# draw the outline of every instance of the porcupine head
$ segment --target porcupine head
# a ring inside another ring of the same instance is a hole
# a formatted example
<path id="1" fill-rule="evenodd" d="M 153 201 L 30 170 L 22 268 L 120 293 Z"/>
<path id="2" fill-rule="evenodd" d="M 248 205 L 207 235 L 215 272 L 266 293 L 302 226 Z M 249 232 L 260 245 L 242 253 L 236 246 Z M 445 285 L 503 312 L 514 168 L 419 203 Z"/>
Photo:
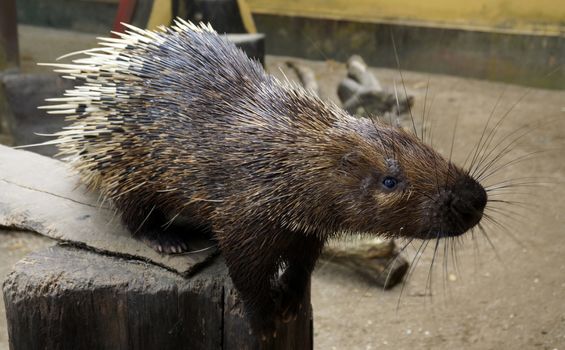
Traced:
<path id="1" fill-rule="evenodd" d="M 312 269 L 327 238 L 333 235 L 357 232 L 393 237 L 432 239 L 461 235 L 480 221 L 487 199 L 486 191 L 469 173 L 451 163 L 411 133 L 368 119 L 352 117 L 341 109 L 290 83 L 281 81 L 265 73 L 262 67 L 207 26 L 197 26 L 179 19 L 173 27 L 150 31 L 128 26 L 128 31 L 117 38 L 104 39 L 100 48 L 82 51 L 88 57 L 75 60 L 73 64 L 52 64 L 79 84 L 62 98 L 52 99 L 62 104 L 45 107 L 58 114 L 67 114 L 72 125 L 59 133 L 56 142 L 63 153 L 71 157 L 84 182 L 113 201 L 132 233 L 160 252 L 174 253 L 190 250 L 186 240 L 192 230 L 173 231 L 166 223 L 181 213 L 189 218 L 193 228 L 209 231 L 224 254 L 230 275 L 250 314 L 255 328 L 271 329 L 278 314 L 284 320 L 292 319 L 299 311 Z"/>

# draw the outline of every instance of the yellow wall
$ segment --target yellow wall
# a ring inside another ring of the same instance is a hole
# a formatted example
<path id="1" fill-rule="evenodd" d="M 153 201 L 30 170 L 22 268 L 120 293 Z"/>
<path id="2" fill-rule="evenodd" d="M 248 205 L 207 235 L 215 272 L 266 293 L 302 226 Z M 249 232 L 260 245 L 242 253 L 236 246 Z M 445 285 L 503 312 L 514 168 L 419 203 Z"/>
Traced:
<path id="1" fill-rule="evenodd" d="M 442 26 L 480 30 L 511 32 L 522 32 L 551 35 L 565 35 L 565 0 L 246 0 L 254 13 L 339 19 L 368 22 L 388 22 L 435 26 Z"/>
<path id="2" fill-rule="evenodd" d="M 154 30 L 161 25 L 170 25 L 172 18 L 172 4 L 171 0 L 154 0 L 152 10 L 149 17 L 146 27 L 149 29 Z"/>

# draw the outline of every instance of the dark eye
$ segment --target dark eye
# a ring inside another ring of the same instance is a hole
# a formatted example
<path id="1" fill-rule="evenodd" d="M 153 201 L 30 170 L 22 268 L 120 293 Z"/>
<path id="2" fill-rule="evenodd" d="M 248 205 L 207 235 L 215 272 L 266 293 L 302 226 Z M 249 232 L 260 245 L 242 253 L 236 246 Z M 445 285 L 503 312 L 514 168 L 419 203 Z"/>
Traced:
<path id="1" fill-rule="evenodd" d="M 397 179 L 396 179 L 392 177 L 385 177 L 382 182 L 383 186 L 389 189 L 393 189 L 397 186 L 398 182 Z"/>

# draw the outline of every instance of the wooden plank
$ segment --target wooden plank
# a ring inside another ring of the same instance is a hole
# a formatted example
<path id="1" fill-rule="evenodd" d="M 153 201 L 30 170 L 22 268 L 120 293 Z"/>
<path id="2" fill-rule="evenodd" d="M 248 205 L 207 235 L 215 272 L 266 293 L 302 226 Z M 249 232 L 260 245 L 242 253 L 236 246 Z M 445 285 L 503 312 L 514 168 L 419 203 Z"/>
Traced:
<path id="1" fill-rule="evenodd" d="M 103 205 L 98 195 L 89 192 L 80 184 L 78 176 L 65 163 L 29 152 L 0 146 L 0 221 L 0 226 L 33 231 L 61 241 L 69 242 L 105 253 L 148 261 L 184 275 L 189 275 L 208 261 L 217 253 L 213 242 L 204 240 L 194 240 L 190 245 L 195 252 L 210 246 L 210 250 L 176 255 L 164 255 L 158 253 L 143 243 L 133 238 L 120 221 L 119 215 L 107 205 Z"/>

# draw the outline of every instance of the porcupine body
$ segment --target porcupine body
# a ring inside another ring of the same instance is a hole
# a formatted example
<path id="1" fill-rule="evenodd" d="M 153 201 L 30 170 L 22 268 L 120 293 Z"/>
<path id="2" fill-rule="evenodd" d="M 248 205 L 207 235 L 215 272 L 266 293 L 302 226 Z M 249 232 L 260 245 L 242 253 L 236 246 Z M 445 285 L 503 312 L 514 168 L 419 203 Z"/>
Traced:
<path id="1" fill-rule="evenodd" d="M 82 83 L 58 100 L 64 104 L 47 107 L 68 115 L 73 124 L 59 134 L 58 142 L 62 153 L 70 156 L 86 184 L 112 200 L 132 234 L 163 253 L 174 253 L 189 249 L 184 242 L 193 229 L 209 231 L 217 241 L 226 261 L 230 275 L 244 302 L 255 329 L 271 330 L 277 317 L 287 320 L 296 315 L 316 261 L 326 240 L 333 235 L 360 232 L 396 237 L 404 236 L 427 239 L 460 235 L 479 222 L 487 200 L 483 187 L 462 170 L 449 162 L 409 132 L 366 119 L 356 119 L 337 107 L 292 84 L 280 81 L 264 72 L 263 68 L 207 26 L 177 20 L 173 27 L 154 32 L 128 26 L 128 32 L 115 39 L 103 39 L 100 48 L 84 51 L 87 56 L 70 65 L 52 64 L 69 77 Z M 166 229 L 167 223 L 178 215 L 189 218 L 191 227 L 185 230 Z"/>

